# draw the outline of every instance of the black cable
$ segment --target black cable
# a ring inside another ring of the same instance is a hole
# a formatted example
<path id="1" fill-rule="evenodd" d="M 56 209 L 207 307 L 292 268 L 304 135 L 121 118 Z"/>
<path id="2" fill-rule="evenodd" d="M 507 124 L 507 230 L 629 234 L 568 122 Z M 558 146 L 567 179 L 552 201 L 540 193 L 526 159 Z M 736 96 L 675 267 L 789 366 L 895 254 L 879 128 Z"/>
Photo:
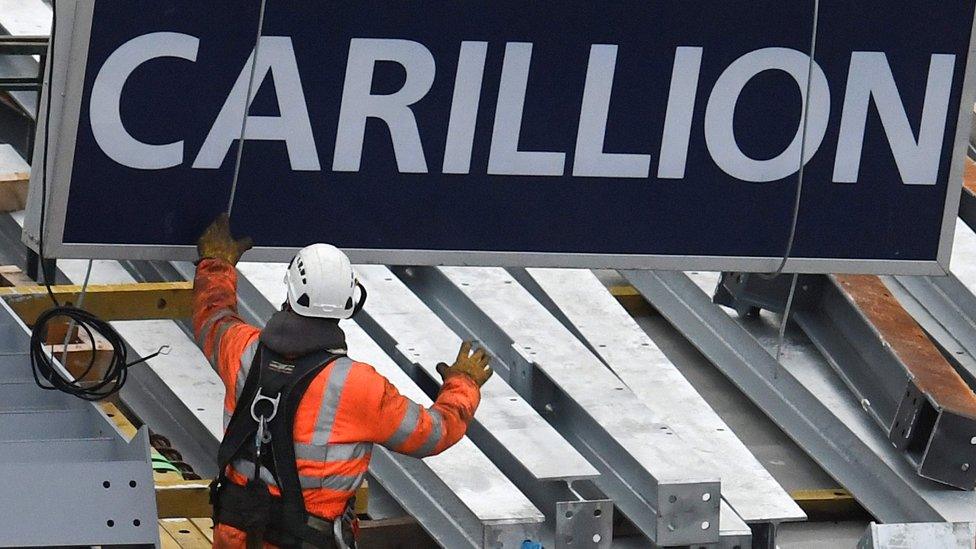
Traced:
<path id="1" fill-rule="evenodd" d="M 35 382 L 41 388 L 47 390 L 58 390 L 88 401 L 101 400 L 118 392 L 123 386 L 127 378 L 129 368 L 168 351 L 168 347 L 163 347 L 153 354 L 128 363 L 128 349 L 123 339 L 109 323 L 100 319 L 91 312 L 69 306 L 51 308 L 39 316 L 32 330 L 30 341 L 30 361 Z M 82 373 L 69 380 L 54 364 L 53 352 L 45 349 L 49 325 L 57 319 L 66 319 L 75 324 L 86 333 L 92 345 L 92 350 L 88 364 Z M 98 334 L 107 341 L 112 348 L 112 353 L 104 372 L 96 380 L 86 380 L 87 376 L 92 373 L 96 365 L 96 354 L 94 348 L 95 334 Z M 42 379 L 48 383 L 42 383 Z"/>
<path id="2" fill-rule="evenodd" d="M 35 383 L 43 390 L 58 390 L 88 401 L 101 400 L 117 393 L 123 386 L 127 378 L 128 368 L 166 352 L 169 348 L 165 346 L 154 353 L 136 361 L 128 362 L 128 349 L 121 335 L 108 323 L 88 311 L 72 306 L 62 306 L 56 297 L 44 265 L 44 228 L 46 217 L 48 158 L 52 96 L 54 92 L 53 83 L 57 16 L 55 0 L 51 0 L 52 19 L 47 60 L 48 78 L 45 108 L 41 182 L 41 200 L 38 243 L 39 269 L 49 296 L 54 306 L 41 314 L 33 325 L 30 341 L 30 362 Z M 49 352 L 44 348 L 49 330 L 49 324 L 56 319 L 66 319 L 70 331 L 75 324 L 85 332 L 92 347 L 88 365 L 80 375 L 71 377 L 55 365 L 53 349 Z M 96 334 L 108 342 L 112 349 L 111 357 L 100 379 L 86 380 L 96 366 L 96 354 L 95 350 Z"/>
<path id="3" fill-rule="evenodd" d="M 53 61 L 55 52 L 55 42 L 57 18 L 56 5 L 56 0 L 51 0 L 52 14 L 52 22 L 49 37 L 49 47 L 46 65 L 48 72 L 47 92 L 46 96 L 42 160 L 40 218 L 39 223 L 38 248 L 39 272 L 43 279 L 48 295 L 55 307 L 61 306 L 52 290 L 47 271 L 44 267 L 44 229 L 46 214 L 48 163 L 48 148 L 50 132 L 51 106 L 51 99 L 53 92 L 52 86 L 54 71 Z"/>

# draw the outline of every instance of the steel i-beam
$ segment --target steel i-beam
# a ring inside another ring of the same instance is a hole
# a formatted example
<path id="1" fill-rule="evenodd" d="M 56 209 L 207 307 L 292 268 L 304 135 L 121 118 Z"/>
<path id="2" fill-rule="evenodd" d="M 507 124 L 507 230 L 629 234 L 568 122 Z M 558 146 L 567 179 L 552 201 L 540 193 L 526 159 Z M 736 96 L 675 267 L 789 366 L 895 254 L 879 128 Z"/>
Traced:
<path id="1" fill-rule="evenodd" d="M 645 332 L 591 271 L 575 269 L 529 269 L 508 271 L 568 328 L 588 343 L 589 348 L 607 364 L 647 407 L 664 420 L 721 476 L 723 498 L 745 522 L 749 523 L 755 535 L 753 546 L 775 547 L 775 527 L 780 522 L 806 519 L 803 511 L 738 438 Z"/>
<path id="2" fill-rule="evenodd" d="M 539 508 L 544 510 L 555 532 L 555 547 L 569 547 L 585 539 L 601 539 L 592 547 L 609 547 L 611 542 L 612 504 L 607 500 L 580 499 L 569 483 L 594 479 L 600 474 L 520 396 L 500 377 L 489 381 L 481 390 L 481 402 L 474 421 L 468 429 L 468 435 Z M 356 321 L 414 380 L 431 398 L 435 398 L 440 386 L 435 366 L 439 361 L 449 362 L 457 352 L 461 339 L 444 324 L 430 309 L 384 266 L 357 266 L 360 281 L 368 288 L 370 299 Z M 573 508 L 556 511 L 565 505 Z"/>
<path id="3" fill-rule="evenodd" d="M 928 338 L 916 321 L 905 311 L 878 277 L 869 275 L 806 275 L 799 278 L 791 318 L 801 327 L 856 396 L 864 410 L 883 428 L 892 444 L 904 452 L 921 476 L 964 489 L 976 488 L 976 395 Z M 780 277 L 786 284 L 746 274 L 726 273 L 722 277 L 715 300 L 738 309 L 749 306 L 757 306 L 781 312 L 786 304 L 789 277 Z"/>
<path id="4" fill-rule="evenodd" d="M 644 534 L 659 546 L 719 543 L 720 493 L 718 475 L 702 463 L 666 424 L 656 421 L 652 412 L 640 403 L 621 381 L 505 271 L 498 268 L 410 268 L 393 270 L 457 334 L 479 340 L 496 357 L 497 372 L 587 458 L 602 473 L 595 483 Z"/>
<path id="5" fill-rule="evenodd" d="M 816 349 L 795 327 L 788 326 L 780 363 L 771 356 L 777 345 L 777 324 L 765 314 L 754 318 L 738 318 L 714 304 L 702 288 L 714 289 L 717 277 L 697 275 L 700 285 L 683 273 L 654 271 L 622 271 L 628 281 L 707 358 L 822 467 L 853 495 L 870 513 L 884 522 L 970 521 L 976 509 L 976 493 L 949 489 L 944 485 L 919 477 L 909 462 L 896 450 L 854 399 L 849 390 Z"/>

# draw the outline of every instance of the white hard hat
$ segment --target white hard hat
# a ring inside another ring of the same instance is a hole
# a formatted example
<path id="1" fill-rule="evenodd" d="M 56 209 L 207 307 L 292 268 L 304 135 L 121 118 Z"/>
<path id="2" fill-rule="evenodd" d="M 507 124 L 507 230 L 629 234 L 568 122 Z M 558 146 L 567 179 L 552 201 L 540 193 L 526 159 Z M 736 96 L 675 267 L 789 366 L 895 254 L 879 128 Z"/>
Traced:
<path id="1" fill-rule="evenodd" d="M 284 280 L 288 290 L 288 302 L 292 310 L 300 315 L 308 317 L 343 319 L 349 318 L 360 309 L 364 303 L 366 295 L 365 289 L 358 283 L 350 261 L 342 251 L 331 245 L 319 243 L 305 247 L 294 257 L 286 272 Z"/>

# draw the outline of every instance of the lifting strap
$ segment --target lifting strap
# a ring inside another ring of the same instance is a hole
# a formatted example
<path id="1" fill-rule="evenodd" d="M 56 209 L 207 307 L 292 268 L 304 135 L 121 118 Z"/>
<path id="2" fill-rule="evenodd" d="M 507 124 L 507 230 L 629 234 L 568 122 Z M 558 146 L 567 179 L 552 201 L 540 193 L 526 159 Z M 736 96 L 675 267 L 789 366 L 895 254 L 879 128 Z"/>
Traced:
<path id="1" fill-rule="evenodd" d="M 337 547 L 332 522 L 311 515 L 306 511 L 296 462 L 293 437 L 294 416 L 302 397 L 315 376 L 330 364 L 345 355 L 330 351 L 319 351 L 294 359 L 285 358 L 259 343 L 244 386 L 218 451 L 218 475 L 211 487 L 211 500 L 214 507 L 214 519 L 247 532 L 249 546 L 254 540 L 260 547 L 261 539 L 283 546 Z M 226 477 L 226 467 L 236 459 L 246 459 L 254 464 L 254 474 L 246 487 L 233 486 Z M 271 472 L 280 489 L 281 497 L 272 496 L 258 474 L 262 466 Z"/>

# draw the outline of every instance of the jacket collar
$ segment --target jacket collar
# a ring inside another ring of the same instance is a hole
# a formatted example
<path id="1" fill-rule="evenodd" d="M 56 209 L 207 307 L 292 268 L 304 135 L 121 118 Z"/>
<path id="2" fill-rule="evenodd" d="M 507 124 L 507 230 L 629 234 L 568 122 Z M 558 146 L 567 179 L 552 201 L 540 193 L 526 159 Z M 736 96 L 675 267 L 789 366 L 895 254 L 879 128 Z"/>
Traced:
<path id="1" fill-rule="evenodd" d="M 325 350 L 344 353 L 346 349 L 345 335 L 336 320 L 319 318 L 305 317 L 288 310 L 283 310 L 274 314 L 266 325 L 260 336 L 260 342 L 274 352 L 290 357 L 307 355 L 314 352 Z"/>

